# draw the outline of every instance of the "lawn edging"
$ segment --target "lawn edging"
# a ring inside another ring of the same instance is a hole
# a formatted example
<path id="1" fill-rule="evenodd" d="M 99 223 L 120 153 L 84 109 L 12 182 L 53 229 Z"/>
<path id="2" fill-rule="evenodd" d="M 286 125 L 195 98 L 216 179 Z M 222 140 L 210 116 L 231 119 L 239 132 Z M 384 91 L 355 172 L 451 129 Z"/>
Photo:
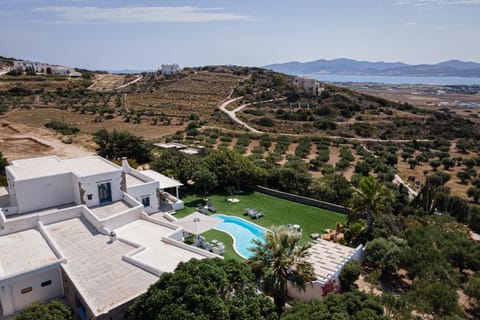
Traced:
<path id="1" fill-rule="evenodd" d="M 248 187 L 256 191 L 284 199 L 292 201 L 299 203 L 313 206 L 347 215 L 350 213 L 350 209 L 346 207 L 339 205 L 330 203 L 315 199 L 297 195 L 285 192 L 272 189 L 258 185 L 253 185 Z"/>

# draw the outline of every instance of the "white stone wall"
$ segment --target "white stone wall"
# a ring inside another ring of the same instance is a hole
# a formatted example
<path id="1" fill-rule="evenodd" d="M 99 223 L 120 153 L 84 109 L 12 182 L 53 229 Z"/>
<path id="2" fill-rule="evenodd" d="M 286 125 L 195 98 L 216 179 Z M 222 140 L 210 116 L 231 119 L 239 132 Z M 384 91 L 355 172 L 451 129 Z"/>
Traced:
<path id="1" fill-rule="evenodd" d="M 63 289 L 60 274 L 60 265 L 53 265 L 47 268 L 31 273 L 23 274 L 0 282 L 0 297 L 4 316 L 12 314 L 28 306 L 35 301 L 47 301 L 50 299 L 63 296 Z M 42 283 L 47 281 L 51 281 L 51 284 L 42 287 Z M 24 290 L 31 287 L 31 291 Z M 21 293 L 23 289 L 26 293 Z"/>
<path id="2" fill-rule="evenodd" d="M 18 208 L 18 213 L 24 213 L 43 209 L 74 202 L 72 183 L 72 175 L 69 173 L 66 173 L 34 179 L 15 181 L 16 200 Z"/>
<path id="3" fill-rule="evenodd" d="M 89 207 L 97 206 L 100 204 L 99 199 L 98 188 L 98 184 L 106 182 L 111 182 L 112 201 L 118 201 L 122 199 L 123 193 L 121 189 L 121 171 L 120 169 L 116 172 L 109 173 L 77 178 L 80 183 L 82 188 L 85 192 L 83 195 L 83 200 L 85 204 Z M 79 187 L 77 182 L 75 188 Z M 91 199 L 89 199 L 89 195 L 91 195 Z"/>
<path id="4" fill-rule="evenodd" d="M 150 207 L 144 207 L 145 213 L 151 213 L 155 212 L 159 210 L 159 200 L 157 194 L 158 182 L 154 181 L 152 182 L 146 183 L 130 187 L 127 187 L 127 191 L 129 195 L 136 199 L 140 203 L 142 203 L 142 198 L 146 196 L 150 197 Z"/>

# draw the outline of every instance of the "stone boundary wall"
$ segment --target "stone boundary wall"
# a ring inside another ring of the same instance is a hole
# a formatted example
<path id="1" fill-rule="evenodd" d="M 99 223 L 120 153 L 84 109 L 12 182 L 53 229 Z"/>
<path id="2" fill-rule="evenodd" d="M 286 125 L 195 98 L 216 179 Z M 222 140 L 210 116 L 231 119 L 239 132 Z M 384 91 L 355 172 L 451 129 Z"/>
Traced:
<path id="1" fill-rule="evenodd" d="M 276 190 L 257 185 L 255 186 L 250 186 L 253 190 L 284 199 L 304 204 L 313 206 L 340 213 L 345 214 L 349 214 L 350 210 L 349 208 L 343 206 L 330 203 L 310 198 L 297 195 Z"/>

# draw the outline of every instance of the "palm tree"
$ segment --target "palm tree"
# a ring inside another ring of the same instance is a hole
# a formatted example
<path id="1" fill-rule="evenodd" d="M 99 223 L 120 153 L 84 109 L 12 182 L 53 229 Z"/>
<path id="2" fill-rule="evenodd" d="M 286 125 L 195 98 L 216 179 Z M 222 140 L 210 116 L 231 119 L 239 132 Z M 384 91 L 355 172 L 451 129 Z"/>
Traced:
<path id="1" fill-rule="evenodd" d="M 299 245 L 300 235 L 298 232 L 289 231 L 285 226 L 271 226 L 271 232 L 265 233 L 265 242 L 255 240 L 253 241 L 256 246 L 249 249 L 255 253 L 248 261 L 252 270 L 263 282 L 263 287 L 266 294 L 270 294 L 273 297 L 277 313 L 282 314 L 288 294 L 288 290 L 287 283 L 300 290 L 305 290 L 306 284 L 314 280 L 315 276 L 313 266 L 307 260 L 309 253 L 310 244 L 303 245 Z"/>
<path id="2" fill-rule="evenodd" d="M 368 232 L 372 232 L 374 220 L 380 218 L 383 213 L 391 212 L 391 204 L 393 200 L 393 194 L 387 187 L 378 181 L 372 176 L 364 177 L 360 180 L 358 188 L 352 187 L 353 192 L 351 201 L 352 215 L 357 215 L 363 213 L 366 215 L 368 228 Z"/>

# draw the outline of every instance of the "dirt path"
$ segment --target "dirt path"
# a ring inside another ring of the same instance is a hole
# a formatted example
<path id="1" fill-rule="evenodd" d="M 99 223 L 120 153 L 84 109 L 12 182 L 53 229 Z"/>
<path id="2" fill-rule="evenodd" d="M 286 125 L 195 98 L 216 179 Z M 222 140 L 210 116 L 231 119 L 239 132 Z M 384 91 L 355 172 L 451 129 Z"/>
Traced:
<path id="1" fill-rule="evenodd" d="M 141 75 L 139 76 L 135 79 L 125 84 L 119 86 L 115 89 L 120 89 L 124 88 L 141 80 L 142 78 L 143 80 L 143 76 Z"/>
<path id="2" fill-rule="evenodd" d="M 259 133 L 264 133 L 248 125 L 244 122 L 238 118 L 236 117 L 235 113 L 240 111 L 244 108 L 251 104 L 245 104 L 238 107 L 231 111 L 226 108 L 229 104 L 241 99 L 244 97 L 240 97 L 232 99 L 231 99 L 224 102 L 219 106 L 220 110 L 224 112 L 234 121 L 243 126 L 247 129 L 252 132 Z"/>

